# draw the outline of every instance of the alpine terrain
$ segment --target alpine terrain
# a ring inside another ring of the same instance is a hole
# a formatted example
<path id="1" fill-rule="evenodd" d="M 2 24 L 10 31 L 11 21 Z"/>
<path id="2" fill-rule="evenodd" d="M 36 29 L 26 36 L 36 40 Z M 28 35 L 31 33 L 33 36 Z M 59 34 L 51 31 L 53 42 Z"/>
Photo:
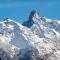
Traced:
<path id="1" fill-rule="evenodd" d="M 34 11 L 33 10 L 30 14 L 29 19 L 21 24 L 17 22 L 15 22 L 15 21 L 8 18 L 7 18 L 2 21 L 0 21 L 0 60 L 60 60 L 60 22 L 59 20 L 55 20 L 49 19 L 45 17 L 40 15 L 38 12 Z"/>

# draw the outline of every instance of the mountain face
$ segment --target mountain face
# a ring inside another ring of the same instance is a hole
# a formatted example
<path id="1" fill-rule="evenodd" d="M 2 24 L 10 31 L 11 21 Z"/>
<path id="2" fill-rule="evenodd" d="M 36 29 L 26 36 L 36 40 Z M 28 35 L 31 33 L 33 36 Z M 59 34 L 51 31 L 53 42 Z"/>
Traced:
<path id="1" fill-rule="evenodd" d="M 28 19 L 28 21 L 22 23 L 24 24 L 21 24 L 31 29 L 33 33 L 37 35 L 39 38 L 43 38 L 45 40 L 43 41 L 48 41 L 47 44 L 50 40 L 53 45 L 54 43 L 54 47 L 56 44 L 56 49 L 58 48 L 60 51 L 59 47 L 57 47 L 58 46 L 60 45 L 60 41 L 59 43 L 60 39 L 60 27 L 59 29 L 60 25 L 60 21 L 56 20 L 49 19 L 45 17 L 40 15 L 40 14 L 35 11 L 34 12 L 33 14 L 33 10 L 30 15 L 31 17 L 32 15 L 32 17 Z M 31 26 L 28 22 L 29 21 L 31 22 L 32 19 L 33 24 Z M 51 58 L 51 60 L 56 60 L 56 59 Z M 58 60 L 60 59 L 57 58 L 57 60 Z M 45 60 L 50 60 L 48 59 L 47 59 Z M 28 26 L 30 25 L 30 27 Z M 53 50 L 55 50 L 54 48 Z M 56 58 L 55 56 L 54 58 Z M 27 25 L 25 25 L 25 24 L 26 24 Z"/>
<path id="2" fill-rule="evenodd" d="M 34 23 L 33 19 L 32 19 L 36 11 L 32 11 L 30 14 L 28 21 L 22 23 L 24 24 L 21 24 L 30 28 Z"/>
<path id="3" fill-rule="evenodd" d="M 60 31 L 59 25 L 60 26 L 60 23 L 57 21 L 55 20 L 48 19 L 40 15 L 39 15 L 39 13 L 37 13 L 36 11 L 32 11 L 30 15 L 31 17 L 29 17 L 28 21 L 25 22 L 23 22 L 23 24 L 21 24 L 31 29 L 33 32 L 34 33 L 39 36 L 41 39 L 42 37 L 47 37 L 47 38 L 50 38 L 51 37 L 52 39 L 53 35 L 56 36 L 57 33 L 59 34 Z M 33 23 L 32 25 L 30 23 Z M 28 21 L 30 22 L 29 24 Z M 33 12 L 35 12 L 33 13 Z M 29 26 L 30 25 L 30 27 Z"/>
<path id="4" fill-rule="evenodd" d="M 10 19 L 8 19 L 8 18 L 3 21 L 0 22 L 0 60 L 60 60 L 60 30 L 59 26 L 60 28 L 60 23 L 56 20 L 52 20 L 42 16 L 38 13 L 36 11 L 32 11 L 29 17 L 28 21 L 23 22 L 23 24 L 21 24 Z"/>

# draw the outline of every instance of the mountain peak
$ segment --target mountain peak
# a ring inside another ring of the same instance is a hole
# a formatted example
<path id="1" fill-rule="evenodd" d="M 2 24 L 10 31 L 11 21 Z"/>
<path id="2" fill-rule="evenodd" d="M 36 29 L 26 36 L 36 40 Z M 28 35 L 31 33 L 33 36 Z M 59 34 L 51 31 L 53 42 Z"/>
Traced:
<path id="1" fill-rule="evenodd" d="M 34 23 L 33 18 L 34 14 L 35 16 L 36 11 L 34 10 L 32 11 L 31 12 L 27 21 L 23 22 L 23 24 L 21 25 L 26 26 L 30 28 Z"/>
<path id="2" fill-rule="evenodd" d="M 39 14 L 37 11 L 33 10 L 33 12 L 32 10 L 27 21 L 23 22 L 23 24 L 21 25 L 27 26 L 29 29 L 34 23 L 33 17 L 38 19 L 40 15 Z"/>
<path id="3" fill-rule="evenodd" d="M 31 11 L 29 18 L 29 20 L 33 20 L 32 19 L 36 12 L 34 9 L 33 11 Z"/>
<path id="4" fill-rule="evenodd" d="M 29 18 L 29 20 L 32 20 L 33 16 L 34 17 L 38 19 L 40 18 L 38 17 L 42 17 L 37 11 L 33 10 L 34 11 L 31 11 Z"/>

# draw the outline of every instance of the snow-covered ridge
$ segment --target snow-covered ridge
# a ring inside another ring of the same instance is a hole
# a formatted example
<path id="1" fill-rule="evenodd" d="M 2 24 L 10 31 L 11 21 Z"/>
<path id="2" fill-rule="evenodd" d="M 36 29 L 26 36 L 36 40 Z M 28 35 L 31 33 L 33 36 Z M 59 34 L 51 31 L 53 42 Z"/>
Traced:
<path id="1" fill-rule="evenodd" d="M 37 37 L 37 35 L 33 34 L 33 32 L 31 31 L 31 29 L 28 28 L 21 25 L 21 24 L 18 23 L 13 21 L 13 20 L 10 20 L 10 19 L 6 20 L 2 22 L 1 25 L 0 25 L 1 29 L 0 29 L 0 42 L 3 43 L 3 47 L 0 47 L 1 48 L 5 47 L 6 48 L 6 51 L 10 55 L 8 51 L 10 51 L 12 54 L 13 57 L 15 55 L 15 53 L 17 53 L 17 52 L 14 52 L 14 54 L 12 53 L 12 51 L 15 51 L 15 49 L 18 51 L 18 50 L 24 50 L 24 49 L 27 49 L 27 50 L 32 50 L 32 48 L 36 48 L 37 49 L 36 47 L 38 46 L 35 46 L 35 44 L 39 43 L 39 41 L 40 40 L 39 37 Z M 5 45 L 4 44 L 9 45 L 9 47 L 11 47 L 12 48 L 12 50 L 9 50 L 9 48 L 8 47 L 5 47 Z M 40 41 L 40 43 L 42 43 L 42 41 Z M 15 47 L 15 49 L 13 49 Z M 12 47 L 12 46 L 14 46 Z M 11 44 L 11 45 L 10 44 Z M 4 50 L 5 50 L 5 49 Z M 7 50 L 8 49 L 8 50 Z"/>
<path id="2" fill-rule="evenodd" d="M 28 59 L 33 60 L 59 60 L 60 58 L 60 53 L 59 55 L 60 49 L 59 45 L 60 47 L 60 27 L 59 29 L 60 25 L 57 21 L 53 21 L 50 19 L 43 17 L 38 13 L 34 11 L 30 13 L 31 17 L 30 15 L 28 21 L 25 22 L 21 25 L 20 23 L 13 21 L 15 20 L 8 19 L 8 18 L 1 22 L 0 23 L 0 57 L 2 60 L 6 59 L 7 60 L 11 59 L 9 60 L 17 60 L 21 59 L 19 60 L 25 60 L 23 59 L 28 60 L 30 60 Z M 2 53 L 4 52 L 4 54 L 2 57 Z"/>

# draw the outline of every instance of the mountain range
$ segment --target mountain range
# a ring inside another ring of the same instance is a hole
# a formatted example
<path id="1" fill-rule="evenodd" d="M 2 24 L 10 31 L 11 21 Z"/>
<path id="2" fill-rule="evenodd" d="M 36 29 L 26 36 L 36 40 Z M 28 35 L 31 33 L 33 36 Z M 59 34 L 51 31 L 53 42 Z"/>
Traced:
<path id="1" fill-rule="evenodd" d="M 41 16 L 38 12 L 34 11 L 33 10 L 30 14 L 29 19 L 21 24 L 17 22 L 15 22 L 15 21 L 8 18 L 7 18 L 0 22 L 0 60 L 60 60 L 60 21 L 58 20 L 54 20 L 46 18 L 45 16 Z"/>

